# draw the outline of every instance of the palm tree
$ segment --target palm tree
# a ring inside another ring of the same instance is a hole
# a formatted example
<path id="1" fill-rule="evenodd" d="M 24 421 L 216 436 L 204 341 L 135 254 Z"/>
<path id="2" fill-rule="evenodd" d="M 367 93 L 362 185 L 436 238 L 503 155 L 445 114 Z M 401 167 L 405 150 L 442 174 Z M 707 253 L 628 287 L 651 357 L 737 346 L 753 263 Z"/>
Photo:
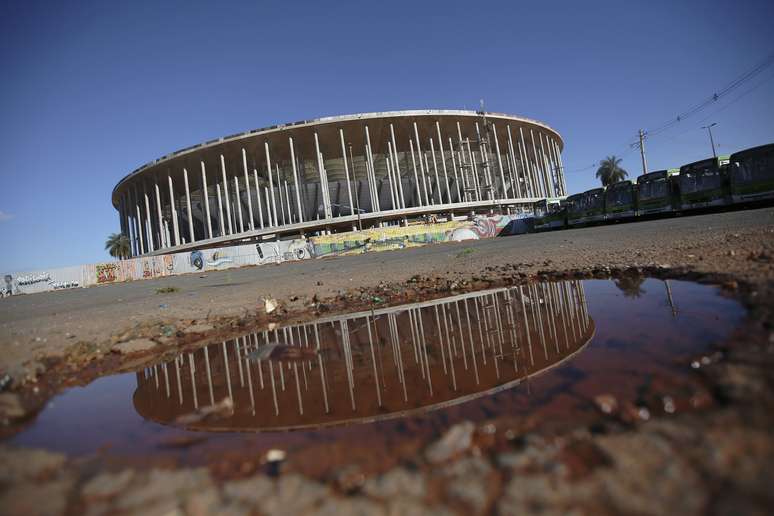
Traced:
<path id="1" fill-rule="evenodd" d="M 130 255 L 130 243 L 129 239 L 126 235 L 119 233 L 111 233 L 105 243 L 105 249 L 109 252 L 110 256 L 122 259 L 128 258 Z"/>
<path id="2" fill-rule="evenodd" d="M 600 162 L 600 165 L 596 173 L 596 177 L 600 179 L 603 186 L 607 186 L 614 183 L 622 180 L 628 176 L 628 172 L 619 166 L 622 160 L 614 155 L 613 154 Z"/>
<path id="3" fill-rule="evenodd" d="M 641 276 L 624 276 L 614 280 L 615 285 L 621 290 L 625 297 L 638 298 L 647 291 L 641 288 L 641 287 L 645 280 L 645 278 Z"/>

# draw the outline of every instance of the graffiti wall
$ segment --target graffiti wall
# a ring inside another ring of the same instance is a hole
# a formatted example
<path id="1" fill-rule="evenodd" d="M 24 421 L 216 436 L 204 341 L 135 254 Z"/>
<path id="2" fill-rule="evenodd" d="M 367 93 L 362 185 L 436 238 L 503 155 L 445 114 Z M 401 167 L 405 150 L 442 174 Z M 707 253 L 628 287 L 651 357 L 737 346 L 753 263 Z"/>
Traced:
<path id="1" fill-rule="evenodd" d="M 514 235 L 528 232 L 527 217 L 523 215 L 497 215 L 495 216 L 477 216 L 468 220 L 439 223 L 432 221 L 401 226 L 391 226 L 383 228 L 374 228 L 358 231 L 313 237 L 309 238 L 315 258 L 330 255 L 358 254 L 373 251 L 399 249 L 424 245 L 428 243 L 484 239 L 504 235 Z"/>
<path id="2" fill-rule="evenodd" d="M 368 229 L 361 232 L 351 232 L 300 239 L 241 245 L 100 263 L 3 275 L 3 280 L 0 284 L 0 295 L 4 296 L 73 288 L 162 277 L 180 274 L 202 272 L 254 265 L 271 264 L 328 256 L 360 253 L 420 246 L 436 242 L 472 240 L 528 232 L 527 219 L 523 216 L 500 215 L 496 216 L 480 216 L 467 220 L 440 223 L 432 221 L 401 226 Z"/>

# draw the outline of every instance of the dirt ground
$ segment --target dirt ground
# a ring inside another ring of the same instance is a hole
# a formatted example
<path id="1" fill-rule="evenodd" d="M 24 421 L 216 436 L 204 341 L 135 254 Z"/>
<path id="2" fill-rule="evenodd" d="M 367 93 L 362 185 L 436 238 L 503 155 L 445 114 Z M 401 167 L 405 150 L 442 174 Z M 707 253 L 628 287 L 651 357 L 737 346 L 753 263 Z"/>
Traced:
<path id="1" fill-rule="evenodd" d="M 416 445 L 415 457 L 375 474 L 352 467 L 318 479 L 267 463 L 265 457 L 240 457 L 262 466 L 247 474 L 223 475 L 213 468 L 155 467 L 114 469 L 97 459 L 75 459 L 46 451 L 0 446 L 4 469 L 0 476 L 0 507 L 6 514 L 101 513 L 284 513 L 496 514 L 577 512 L 587 514 L 625 513 L 768 514 L 774 503 L 768 484 L 774 470 L 774 324 L 774 207 L 614 225 L 293 263 L 0 299 L 0 371 L 8 377 L 0 397 L 4 435 L 10 435 L 26 424 L 51 395 L 70 385 L 81 384 L 103 374 L 136 368 L 162 354 L 273 321 L 304 320 L 318 315 L 369 307 L 376 303 L 393 304 L 488 287 L 545 279 L 642 275 L 716 283 L 750 310 L 746 322 L 695 372 L 707 384 L 714 401 L 707 409 L 662 417 L 632 418 L 622 413 L 599 414 L 597 421 L 557 421 L 548 428 L 516 428 L 511 420 L 496 419 L 479 426 L 464 421 Z M 279 309 L 268 315 L 264 311 L 264 298 L 278 301 Z M 174 292 L 156 293 L 171 286 Z"/>

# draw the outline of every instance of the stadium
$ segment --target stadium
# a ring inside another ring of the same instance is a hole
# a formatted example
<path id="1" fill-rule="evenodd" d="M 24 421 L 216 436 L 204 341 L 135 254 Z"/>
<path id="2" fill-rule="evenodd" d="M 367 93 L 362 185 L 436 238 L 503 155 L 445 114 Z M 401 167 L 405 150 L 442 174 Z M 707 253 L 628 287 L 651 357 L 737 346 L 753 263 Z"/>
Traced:
<path id="1" fill-rule="evenodd" d="M 151 255 L 263 241 L 320 235 L 431 220 L 451 221 L 477 214 L 513 214 L 529 210 L 534 202 L 567 195 L 561 155 L 564 144 L 558 132 L 542 122 L 504 114 L 455 110 L 414 110 L 329 117 L 254 130 L 209 141 L 167 155 L 142 166 L 125 176 L 113 189 L 112 202 L 119 215 L 122 232 L 131 240 L 132 256 Z"/>

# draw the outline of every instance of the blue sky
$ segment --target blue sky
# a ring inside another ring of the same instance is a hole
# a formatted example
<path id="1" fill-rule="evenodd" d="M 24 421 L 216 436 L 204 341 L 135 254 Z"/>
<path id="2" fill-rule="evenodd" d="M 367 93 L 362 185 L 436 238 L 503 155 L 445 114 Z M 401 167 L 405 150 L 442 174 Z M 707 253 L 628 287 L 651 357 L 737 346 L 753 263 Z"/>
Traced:
<path id="1" fill-rule="evenodd" d="M 566 145 L 563 155 L 570 192 L 581 191 L 596 185 L 592 165 L 609 154 L 624 155 L 624 167 L 634 176 L 640 172 L 639 154 L 627 146 L 640 128 L 655 127 L 709 96 L 774 52 L 774 4 L 770 0 L 727 2 L 455 2 L 252 2 L 243 4 L 222 2 L 3 2 L 0 8 L 0 63 L 4 72 L 0 87 L 0 243 L 0 271 L 17 271 L 105 260 L 104 237 L 120 228 L 109 194 L 117 181 L 134 168 L 169 152 L 216 137 L 273 124 L 335 114 L 419 108 L 477 108 L 482 97 L 488 110 L 528 116 L 547 122 L 563 135 Z M 710 155 L 708 137 L 699 127 L 716 121 L 715 135 L 720 153 L 774 141 L 774 66 L 700 114 L 646 143 L 650 170 L 675 166 Z"/>

